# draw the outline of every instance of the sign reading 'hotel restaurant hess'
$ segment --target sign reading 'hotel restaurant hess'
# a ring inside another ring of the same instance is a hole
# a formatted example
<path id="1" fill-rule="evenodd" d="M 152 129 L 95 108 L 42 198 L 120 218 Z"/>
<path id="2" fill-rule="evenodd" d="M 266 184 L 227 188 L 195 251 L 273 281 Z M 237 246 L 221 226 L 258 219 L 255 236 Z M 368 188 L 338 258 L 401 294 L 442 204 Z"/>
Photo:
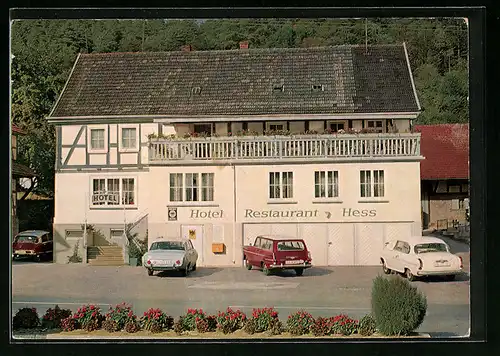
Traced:
<path id="1" fill-rule="evenodd" d="M 321 217 L 320 211 L 316 209 L 317 210 L 261 210 L 245 209 L 244 218 L 248 219 L 273 218 L 316 218 Z M 340 215 L 343 217 L 375 217 L 377 213 L 376 209 L 362 209 L 340 208 Z M 202 219 L 223 218 L 224 216 L 223 210 L 209 210 L 191 209 L 190 218 L 195 219 Z M 328 211 L 323 211 L 325 217 L 329 220 L 332 216 L 332 212 Z"/>

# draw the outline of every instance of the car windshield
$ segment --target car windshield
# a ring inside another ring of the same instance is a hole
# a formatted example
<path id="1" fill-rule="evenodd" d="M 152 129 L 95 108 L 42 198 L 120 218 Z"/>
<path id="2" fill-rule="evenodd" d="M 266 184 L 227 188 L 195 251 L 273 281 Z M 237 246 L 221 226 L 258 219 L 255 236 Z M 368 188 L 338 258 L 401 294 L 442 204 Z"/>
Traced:
<path id="1" fill-rule="evenodd" d="M 184 250 L 184 247 L 182 242 L 178 241 L 163 241 L 159 242 L 154 242 L 151 246 L 150 250 Z"/>
<path id="2" fill-rule="evenodd" d="M 448 250 L 445 244 L 439 243 L 428 243 L 426 244 L 419 244 L 414 247 L 414 250 L 416 254 L 418 254 L 430 252 L 448 252 Z"/>
<path id="3" fill-rule="evenodd" d="M 299 241 L 283 241 L 277 243 L 277 250 L 280 251 L 291 251 L 289 250 L 299 251 L 304 250 L 304 246 L 303 242 Z"/>
<path id="4" fill-rule="evenodd" d="M 16 242 L 27 242 L 36 243 L 37 239 L 37 237 L 29 235 L 21 235 L 17 237 Z"/>

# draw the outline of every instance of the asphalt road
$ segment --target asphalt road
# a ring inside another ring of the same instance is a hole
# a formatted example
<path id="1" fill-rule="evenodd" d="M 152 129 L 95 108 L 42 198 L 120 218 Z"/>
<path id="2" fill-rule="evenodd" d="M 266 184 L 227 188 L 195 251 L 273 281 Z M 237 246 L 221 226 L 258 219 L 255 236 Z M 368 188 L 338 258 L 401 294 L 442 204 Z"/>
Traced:
<path id="1" fill-rule="evenodd" d="M 290 313 L 300 309 L 305 309 L 315 316 L 330 316 L 342 313 L 358 318 L 370 312 L 371 286 L 373 278 L 382 272 L 380 267 L 314 267 L 306 271 L 302 277 L 296 277 L 293 272 L 285 272 L 277 275 L 265 276 L 258 270 L 248 271 L 242 268 L 200 268 L 185 278 L 175 273 L 163 273 L 149 278 L 142 267 L 101 267 L 75 264 L 57 265 L 46 263 L 14 262 L 12 272 L 12 294 L 14 311 L 25 306 L 36 307 L 41 316 L 47 308 L 56 305 L 74 310 L 86 303 L 96 303 L 105 311 L 109 306 L 125 301 L 132 304 L 136 313 L 140 315 L 150 307 L 157 307 L 175 317 L 184 314 L 187 308 L 200 308 L 212 314 L 229 306 L 251 313 L 252 308 L 275 307 L 284 321 Z M 427 296 L 428 306 L 427 315 L 419 331 L 429 333 L 433 336 L 466 336 L 469 328 L 469 286 L 468 273 L 451 282 L 435 279 L 412 282 Z M 452 250 L 463 257 L 465 270 L 468 271 L 468 245 L 449 240 Z"/>

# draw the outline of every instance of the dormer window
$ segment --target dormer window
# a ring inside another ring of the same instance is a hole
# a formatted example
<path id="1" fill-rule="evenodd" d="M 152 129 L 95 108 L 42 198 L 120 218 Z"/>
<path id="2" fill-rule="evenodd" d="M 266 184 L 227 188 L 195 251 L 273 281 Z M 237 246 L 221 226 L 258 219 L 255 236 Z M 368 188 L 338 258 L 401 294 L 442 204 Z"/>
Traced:
<path id="1" fill-rule="evenodd" d="M 318 84 L 313 84 L 312 87 L 312 91 L 324 91 L 324 85 Z"/>
<path id="2" fill-rule="evenodd" d="M 201 87 L 193 87 L 192 90 L 192 94 L 197 94 L 197 95 L 201 93 Z"/>

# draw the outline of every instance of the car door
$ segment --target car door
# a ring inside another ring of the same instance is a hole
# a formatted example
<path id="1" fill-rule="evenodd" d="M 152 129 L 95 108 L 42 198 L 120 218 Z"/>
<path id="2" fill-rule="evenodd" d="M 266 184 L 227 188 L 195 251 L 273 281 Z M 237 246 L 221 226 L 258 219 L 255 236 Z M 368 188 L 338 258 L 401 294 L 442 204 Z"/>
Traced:
<path id="1" fill-rule="evenodd" d="M 402 268 L 401 256 L 403 252 L 403 248 L 404 242 L 399 240 L 398 240 L 395 245 L 393 252 L 394 252 L 392 258 L 388 267 L 389 268 L 393 270 L 401 272 L 404 271 L 403 266 Z"/>
<path id="2" fill-rule="evenodd" d="M 403 270 L 404 272 L 404 268 L 409 268 L 412 273 L 416 273 L 417 268 L 418 270 L 418 265 L 419 265 L 417 256 L 415 255 L 411 249 L 411 247 L 408 242 L 404 242 L 403 248 L 403 252 L 401 256 L 401 261 Z"/>

